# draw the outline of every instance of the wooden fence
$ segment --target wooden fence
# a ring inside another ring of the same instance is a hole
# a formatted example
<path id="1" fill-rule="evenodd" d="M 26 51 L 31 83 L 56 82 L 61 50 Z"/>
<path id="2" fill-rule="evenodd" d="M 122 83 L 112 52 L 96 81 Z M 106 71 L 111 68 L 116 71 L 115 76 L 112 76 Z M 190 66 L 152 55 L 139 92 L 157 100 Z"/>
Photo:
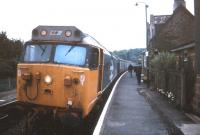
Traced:
<path id="1" fill-rule="evenodd" d="M 194 92 L 193 88 L 194 82 L 191 80 L 193 80 L 193 76 L 191 76 L 191 74 L 186 72 L 183 70 L 179 71 L 175 71 L 171 70 L 172 71 L 166 71 L 150 72 L 151 78 L 151 86 L 152 86 L 154 90 L 156 90 L 166 97 L 177 106 L 181 107 L 182 108 L 188 108 L 189 105 L 193 96 L 193 92 Z"/>

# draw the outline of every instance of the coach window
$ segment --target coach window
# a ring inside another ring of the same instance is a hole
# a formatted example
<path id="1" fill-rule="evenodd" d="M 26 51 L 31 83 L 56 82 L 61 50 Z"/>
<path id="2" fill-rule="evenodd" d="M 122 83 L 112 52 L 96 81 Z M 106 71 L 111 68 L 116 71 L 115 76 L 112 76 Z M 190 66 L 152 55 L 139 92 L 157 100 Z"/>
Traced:
<path id="1" fill-rule="evenodd" d="M 97 48 L 93 48 L 91 49 L 90 60 L 89 65 L 90 69 L 97 69 L 98 65 L 98 59 L 99 53 Z"/>

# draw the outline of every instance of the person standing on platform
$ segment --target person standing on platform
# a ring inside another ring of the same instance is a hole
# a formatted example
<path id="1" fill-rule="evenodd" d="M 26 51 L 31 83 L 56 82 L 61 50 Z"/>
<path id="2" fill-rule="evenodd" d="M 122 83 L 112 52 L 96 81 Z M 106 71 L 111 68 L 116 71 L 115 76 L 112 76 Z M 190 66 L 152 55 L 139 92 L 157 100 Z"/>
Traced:
<path id="1" fill-rule="evenodd" d="M 138 85 L 140 85 L 141 81 L 141 74 L 142 70 L 141 66 L 137 66 L 135 69 L 137 80 Z"/>
<path id="2" fill-rule="evenodd" d="M 132 74 L 133 66 L 130 64 L 128 67 L 128 71 L 130 75 L 131 79 L 132 78 Z"/>

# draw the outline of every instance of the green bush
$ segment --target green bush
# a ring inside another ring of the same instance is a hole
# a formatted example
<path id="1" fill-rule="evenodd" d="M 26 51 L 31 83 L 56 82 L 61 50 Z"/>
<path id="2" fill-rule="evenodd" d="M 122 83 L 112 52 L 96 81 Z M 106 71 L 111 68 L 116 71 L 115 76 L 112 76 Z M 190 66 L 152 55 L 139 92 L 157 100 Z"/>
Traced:
<path id="1" fill-rule="evenodd" d="M 154 78 L 154 79 L 150 81 L 153 81 L 154 89 L 156 89 L 160 92 L 165 95 L 167 95 L 167 93 L 171 92 L 170 87 L 170 72 L 174 71 L 176 68 L 176 56 L 174 54 L 167 52 L 161 52 L 152 59 L 150 63 L 150 69 L 152 78 Z"/>
<path id="2" fill-rule="evenodd" d="M 163 71 L 168 72 L 166 71 L 172 70 L 176 68 L 176 56 L 174 54 L 167 52 L 162 52 L 160 53 L 153 58 L 150 63 L 150 67 L 153 72 Z"/>

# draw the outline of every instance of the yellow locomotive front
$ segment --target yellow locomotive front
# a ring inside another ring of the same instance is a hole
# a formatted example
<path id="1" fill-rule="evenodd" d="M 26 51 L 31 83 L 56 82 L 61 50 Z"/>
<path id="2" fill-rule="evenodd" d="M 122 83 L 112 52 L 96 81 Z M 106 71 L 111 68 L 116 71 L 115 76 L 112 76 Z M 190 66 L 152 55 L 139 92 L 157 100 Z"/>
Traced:
<path id="1" fill-rule="evenodd" d="M 100 49 L 90 45 L 83 42 L 84 37 L 82 32 L 76 28 L 71 26 L 39 26 L 33 30 L 32 40 L 26 43 L 24 47 L 24 51 L 22 56 L 21 61 L 18 65 L 17 70 L 17 99 L 22 102 L 32 105 L 36 108 L 40 105 L 40 108 L 50 108 L 55 111 L 56 111 L 58 115 L 62 115 L 62 113 L 69 112 L 76 116 L 83 117 L 87 116 L 91 110 L 97 99 L 98 92 L 101 88 L 101 83 L 98 78 L 101 76 L 101 72 L 99 72 L 98 67 L 100 59 L 99 55 Z"/>

